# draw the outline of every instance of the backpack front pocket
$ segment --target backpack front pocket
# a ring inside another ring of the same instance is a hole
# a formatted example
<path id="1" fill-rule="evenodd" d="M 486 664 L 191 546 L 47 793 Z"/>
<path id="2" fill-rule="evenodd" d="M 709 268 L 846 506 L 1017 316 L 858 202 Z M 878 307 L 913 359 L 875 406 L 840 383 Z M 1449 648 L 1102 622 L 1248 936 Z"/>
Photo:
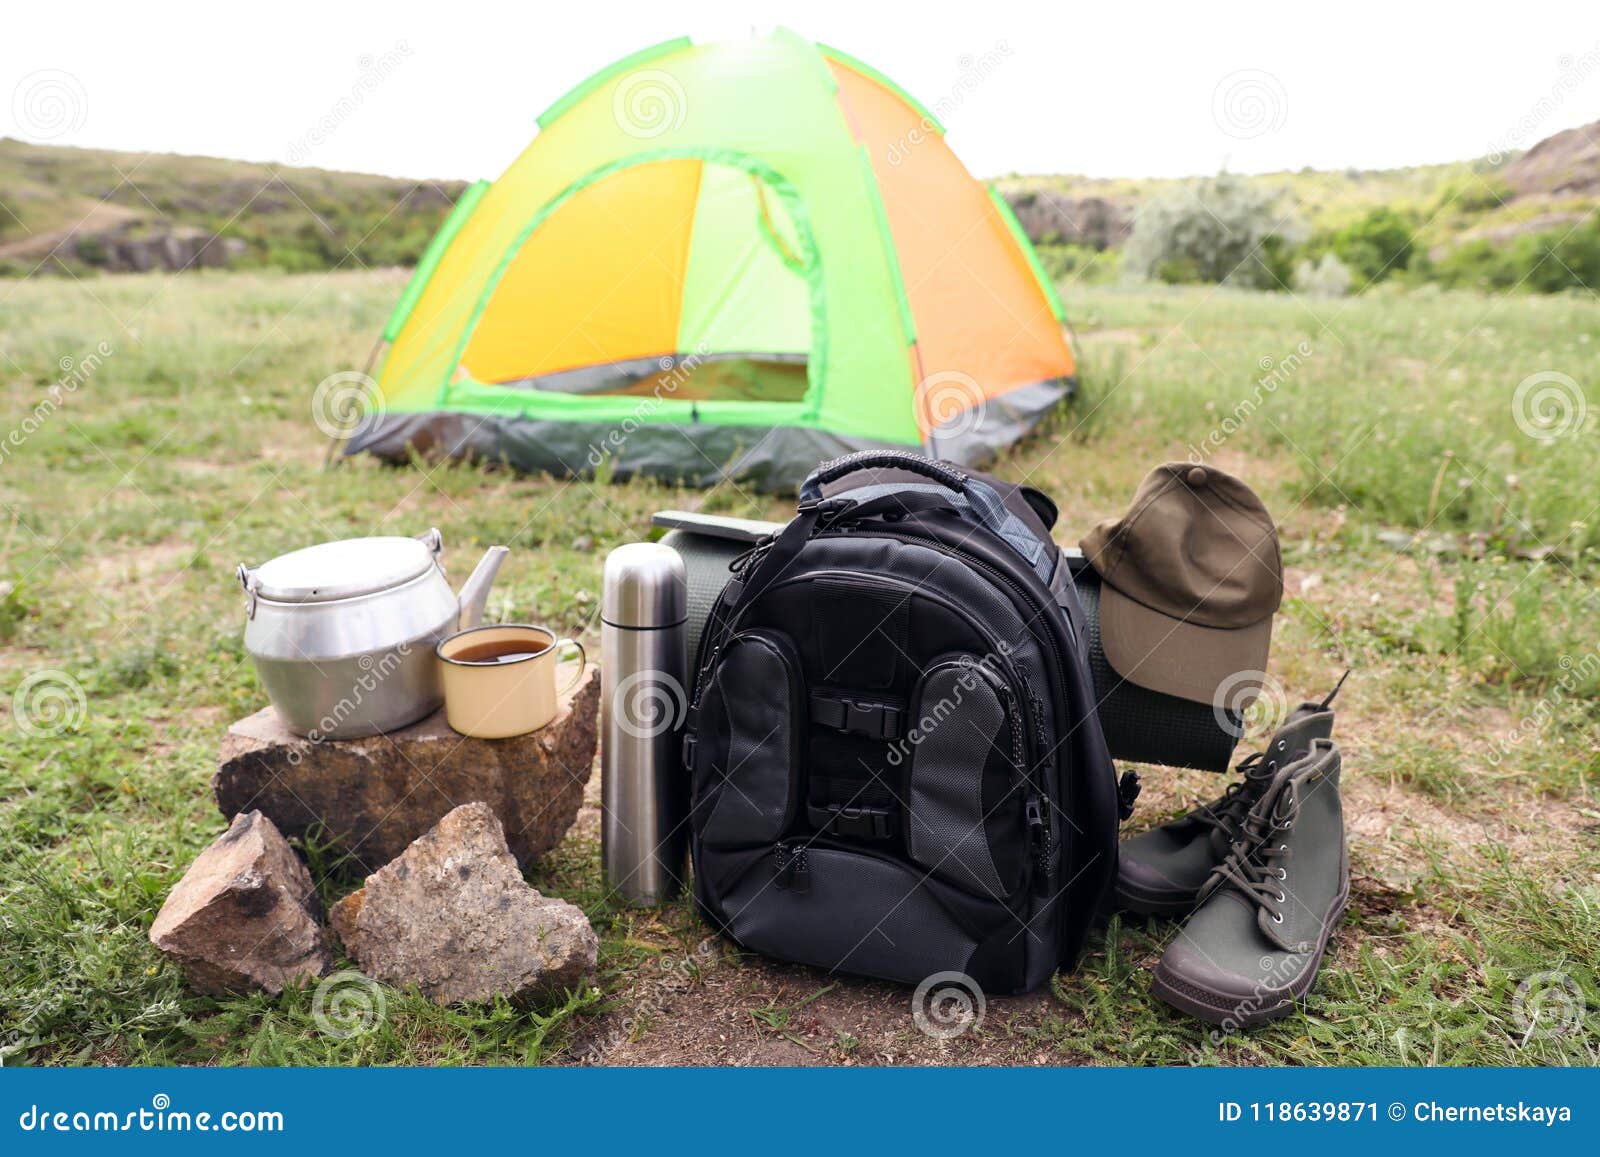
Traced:
<path id="1" fill-rule="evenodd" d="M 697 745 L 694 792 L 696 820 L 705 843 L 725 848 L 775 843 L 794 821 L 801 780 L 801 733 L 805 717 L 805 688 L 799 658 L 789 637 L 778 632 L 759 628 L 736 635 L 726 646 L 700 709 L 706 740 Z"/>
<path id="2" fill-rule="evenodd" d="M 781 843 L 725 895 L 729 931 L 739 943 L 753 950 L 834 971 L 855 973 L 915 984 L 935 972 L 967 970 L 980 942 L 936 898 L 923 873 L 902 861 L 830 847 Z M 982 914 L 1003 926 L 1006 911 L 989 906 Z"/>
<path id="3" fill-rule="evenodd" d="M 999 900 L 1012 895 L 1024 884 L 1028 855 L 1025 813 L 1025 739 L 1013 692 L 1001 677 L 970 655 L 941 661 L 926 670 L 915 697 L 911 716 L 915 730 L 907 736 L 907 851 L 914 861 L 941 879 L 974 894 Z"/>

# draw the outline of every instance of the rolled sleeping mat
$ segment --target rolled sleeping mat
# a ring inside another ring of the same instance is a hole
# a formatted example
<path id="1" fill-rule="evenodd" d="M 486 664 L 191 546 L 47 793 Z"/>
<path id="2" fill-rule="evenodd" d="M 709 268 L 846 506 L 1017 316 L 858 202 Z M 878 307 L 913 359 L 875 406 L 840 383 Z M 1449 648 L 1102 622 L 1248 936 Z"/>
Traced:
<path id="1" fill-rule="evenodd" d="M 1079 552 L 1063 550 L 1063 562 L 1067 564 L 1089 628 L 1089 659 L 1100 723 L 1112 756 L 1119 760 L 1226 772 L 1243 724 L 1232 712 L 1220 718 L 1210 703 L 1199 703 L 1138 686 L 1116 674 L 1105 657 L 1099 631 L 1101 579 Z"/>
<path id="2" fill-rule="evenodd" d="M 1211 706 L 1143 688 L 1122 678 L 1111 668 L 1104 655 L 1099 634 L 1099 577 L 1076 550 L 1062 551 L 1088 622 L 1090 665 L 1099 717 L 1112 757 L 1127 761 L 1219 771 L 1227 770 L 1235 748 L 1239 720 L 1227 717 L 1236 729 L 1230 733 Z M 688 592 L 687 646 L 691 673 L 696 667 L 700 638 L 714 602 L 729 579 L 728 565 L 763 533 L 781 530 L 780 523 L 750 523 L 748 534 L 702 533 L 668 515 L 657 517 L 657 525 L 673 526 L 661 541 L 677 550 L 684 560 Z"/>
<path id="3" fill-rule="evenodd" d="M 750 543 L 679 529 L 671 530 L 661 539 L 662 543 L 676 550 L 684 561 L 687 583 L 687 606 L 686 639 L 688 667 L 692 679 L 697 671 L 699 642 L 714 602 L 730 578 L 729 563 L 750 548 Z M 773 524 L 778 530 L 782 524 Z"/>

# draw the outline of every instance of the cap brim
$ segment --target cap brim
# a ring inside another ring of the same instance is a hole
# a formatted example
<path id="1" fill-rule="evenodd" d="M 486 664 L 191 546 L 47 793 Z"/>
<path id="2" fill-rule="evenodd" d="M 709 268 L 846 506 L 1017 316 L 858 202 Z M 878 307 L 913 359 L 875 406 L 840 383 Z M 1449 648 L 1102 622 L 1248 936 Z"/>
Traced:
<path id="1" fill-rule="evenodd" d="M 1230 629 L 1211 628 L 1161 614 L 1104 584 L 1100 601 L 1100 636 L 1107 662 L 1117 674 L 1140 687 L 1201 703 L 1216 704 L 1219 695 L 1227 696 L 1229 708 L 1240 709 L 1253 697 L 1242 684 L 1249 673 L 1256 673 L 1263 681 L 1270 648 L 1272 615 L 1246 627 Z"/>

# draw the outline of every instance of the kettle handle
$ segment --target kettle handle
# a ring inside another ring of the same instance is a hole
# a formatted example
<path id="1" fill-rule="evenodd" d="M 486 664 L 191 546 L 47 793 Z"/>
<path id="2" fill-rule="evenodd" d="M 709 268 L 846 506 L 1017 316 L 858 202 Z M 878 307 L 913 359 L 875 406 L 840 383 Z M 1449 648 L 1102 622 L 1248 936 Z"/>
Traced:
<path id="1" fill-rule="evenodd" d="M 236 570 L 236 576 L 246 595 L 246 611 L 247 619 L 253 619 L 257 604 L 257 593 L 254 581 L 254 574 L 246 564 L 240 563 Z"/>
<path id="2" fill-rule="evenodd" d="M 441 554 L 443 548 L 442 535 L 438 528 L 434 527 L 421 534 L 414 536 L 417 540 L 426 544 L 435 556 Z"/>

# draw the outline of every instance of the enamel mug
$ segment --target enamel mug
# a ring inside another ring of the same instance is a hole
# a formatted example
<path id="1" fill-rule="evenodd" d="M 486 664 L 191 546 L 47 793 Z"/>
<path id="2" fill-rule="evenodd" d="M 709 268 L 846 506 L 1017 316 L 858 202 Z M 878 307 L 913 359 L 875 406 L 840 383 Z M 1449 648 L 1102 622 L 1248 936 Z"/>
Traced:
<path id="1" fill-rule="evenodd" d="M 573 689 L 583 676 L 586 658 L 582 645 L 542 627 L 519 624 L 499 624 L 466 629 L 445 639 L 436 646 L 448 725 L 465 736 L 489 739 L 523 735 L 545 726 L 555 717 L 560 696 Z M 558 661 L 563 652 L 576 650 L 579 667 L 565 686 L 558 689 L 556 679 Z"/>

